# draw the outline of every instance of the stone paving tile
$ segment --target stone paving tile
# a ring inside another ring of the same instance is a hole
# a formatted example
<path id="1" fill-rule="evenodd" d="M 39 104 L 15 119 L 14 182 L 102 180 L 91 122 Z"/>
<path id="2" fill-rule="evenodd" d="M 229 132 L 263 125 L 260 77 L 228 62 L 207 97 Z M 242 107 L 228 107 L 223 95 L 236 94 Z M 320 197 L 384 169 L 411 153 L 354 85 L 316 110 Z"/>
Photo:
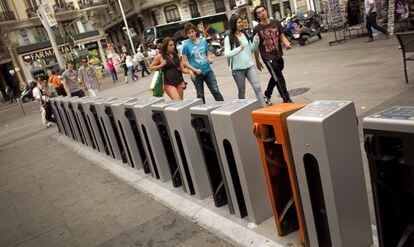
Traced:
<path id="1" fill-rule="evenodd" d="M 23 234 L 24 239 L 31 238 L 38 235 L 48 231 L 62 224 L 63 223 L 63 219 L 64 217 L 63 212 L 56 211 L 52 211 L 47 214 L 37 218 L 33 221 L 29 222 L 30 223 L 20 225 L 20 227 L 19 227 Z"/>
<path id="2" fill-rule="evenodd" d="M 51 246 L 55 247 L 62 246 L 68 246 L 69 241 L 73 241 L 73 237 L 71 233 L 65 224 L 57 226 L 57 227 L 50 230 L 30 239 L 25 240 L 17 245 L 15 246 L 22 247 L 38 247 Z"/>
<path id="3" fill-rule="evenodd" d="M 163 247 L 176 246 L 198 234 L 202 231 L 202 228 L 178 215 L 171 212 L 159 216 L 141 225 L 126 232 L 126 234 L 121 235 L 102 244 L 101 247 L 120 246 L 156 246 Z"/>
<path id="4" fill-rule="evenodd" d="M 69 229 L 73 235 L 76 245 L 85 246 L 94 246 L 120 235 L 121 233 L 125 231 L 116 221 L 109 219 L 97 219 L 93 217 L 94 215 L 90 216 L 84 216 L 81 220 L 73 222 L 69 220 L 67 224 Z"/>
<path id="5" fill-rule="evenodd" d="M 39 219 L 49 215 L 52 213 L 58 213 L 62 214 L 63 210 L 57 210 L 53 207 L 51 203 L 45 200 L 46 201 L 40 201 L 35 205 L 22 212 L 19 212 L 16 217 L 20 225 L 25 225 L 35 221 Z"/>
<path id="6" fill-rule="evenodd" d="M 218 238 L 212 234 L 208 232 L 202 232 L 178 245 L 176 246 L 179 247 L 195 247 L 193 246 L 202 247 L 230 247 L 234 246 Z"/>
<path id="7" fill-rule="evenodd" d="M 23 239 L 23 235 L 22 231 L 18 228 L 14 228 L 12 229 L 4 230 L 0 231 L 0 246 L 12 246 Z"/>

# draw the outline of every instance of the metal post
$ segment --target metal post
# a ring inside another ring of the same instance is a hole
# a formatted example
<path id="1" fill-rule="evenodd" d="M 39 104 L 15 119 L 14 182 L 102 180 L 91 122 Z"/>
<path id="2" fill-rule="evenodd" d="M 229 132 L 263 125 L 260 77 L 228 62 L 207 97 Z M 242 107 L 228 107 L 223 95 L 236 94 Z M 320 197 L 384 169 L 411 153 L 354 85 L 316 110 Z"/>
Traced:
<path id="1" fill-rule="evenodd" d="M 266 3 L 269 15 L 271 18 L 274 18 L 274 15 L 272 5 L 272 1 L 270 0 L 266 0 Z"/>
<path id="2" fill-rule="evenodd" d="M 121 1 L 122 0 L 118 0 L 118 1 L 120 8 L 121 12 L 124 22 L 127 32 L 127 33 L 130 43 L 134 56 L 136 53 L 136 52 L 131 36 L 127 21 L 125 15 Z"/>
<path id="3" fill-rule="evenodd" d="M 36 12 L 49 37 L 49 39 L 56 57 L 58 63 L 61 69 L 64 68 L 65 68 L 65 64 L 63 61 L 59 51 L 55 37 L 53 32 L 52 31 L 50 26 L 48 25 L 39 12 Z"/>

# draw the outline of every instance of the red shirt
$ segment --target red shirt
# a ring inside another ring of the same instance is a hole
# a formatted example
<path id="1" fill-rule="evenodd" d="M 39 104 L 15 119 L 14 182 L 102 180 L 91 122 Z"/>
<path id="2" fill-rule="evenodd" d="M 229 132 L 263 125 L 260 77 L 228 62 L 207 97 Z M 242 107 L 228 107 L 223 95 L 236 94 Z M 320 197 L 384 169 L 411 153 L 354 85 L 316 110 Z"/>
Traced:
<path id="1" fill-rule="evenodd" d="M 107 63 L 109 70 L 113 70 L 111 71 L 115 70 L 116 70 L 116 69 L 113 62 L 109 62 Z"/>

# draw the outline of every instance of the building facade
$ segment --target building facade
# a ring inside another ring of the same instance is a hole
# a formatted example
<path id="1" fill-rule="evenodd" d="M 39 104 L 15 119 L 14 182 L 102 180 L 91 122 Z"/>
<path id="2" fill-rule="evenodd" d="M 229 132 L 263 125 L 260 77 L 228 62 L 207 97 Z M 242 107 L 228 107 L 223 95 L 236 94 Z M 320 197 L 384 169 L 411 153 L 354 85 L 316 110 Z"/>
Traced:
<path id="1" fill-rule="evenodd" d="M 214 0 L 210 1 L 196 0 L 142 0 L 138 1 L 126 0 L 121 0 L 126 19 L 132 35 L 133 42 L 136 47 L 143 42 L 143 34 L 144 28 L 164 24 L 171 22 L 183 20 L 187 20 L 198 17 L 220 13 L 226 13 L 229 17 L 236 7 L 236 0 Z M 108 37 L 108 42 L 113 43 L 116 50 L 120 52 L 122 46 L 127 46 L 130 50 L 130 44 L 125 27 L 118 1 L 114 1 L 110 5 L 109 11 L 101 12 L 97 18 Z"/>
<path id="2" fill-rule="evenodd" d="M 91 54 L 95 54 L 95 58 L 100 60 L 104 59 L 104 49 L 106 41 L 106 33 L 96 25 L 93 21 L 97 12 L 103 11 L 108 8 L 108 1 L 104 0 L 93 1 L 89 0 L 50 0 L 46 1 L 32 0 L 0 0 L 0 32 L 1 36 L 0 45 L 0 91 L 4 94 L 4 90 L 6 86 L 11 87 L 17 96 L 19 84 L 35 79 L 36 75 L 43 74 L 49 75 L 52 69 L 58 70 L 61 69 L 58 63 L 46 31 L 42 25 L 36 11 L 39 7 L 41 2 L 52 7 L 58 24 L 52 30 L 59 48 L 61 54 L 65 60 L 74 60 L 72 50 L 76 48 L 81 49 L 89 49 Z"/>

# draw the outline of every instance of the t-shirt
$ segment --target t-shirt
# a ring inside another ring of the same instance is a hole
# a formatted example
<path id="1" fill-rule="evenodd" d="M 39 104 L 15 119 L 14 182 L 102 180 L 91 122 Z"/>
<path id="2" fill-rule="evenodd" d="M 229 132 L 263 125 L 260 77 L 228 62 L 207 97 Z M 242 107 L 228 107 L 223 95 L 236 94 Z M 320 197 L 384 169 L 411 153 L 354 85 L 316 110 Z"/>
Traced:
<path id="1" fill-rule="evenodd" d="M 54 88 L 58 88 L 62 87 L 61 78 L 60 80 L 59 76 L 55 75 L 51 75 L 49 79 L 49 83 L 51 83 Z"/>
<path id="2" fill-rule="evenodd" d="M 133 61 L 132 60 L 131 56 L 127 55 L 129 56 L 126 56 L 125 62 L 127 67 L 133 67 L 134 65 Z"/>
<path id="3" fill-rule="evenodd" d="M 134 56 L 134 60 L 138 61 L 139 62 L 146 60 L 145 59 L 145 55 L 144 57 L 143 53 L 139 52 Z"/>
<path id="4" fill-rule="evenodd" d="M 365 0 L 364 4 L 365 6 L 365 14 L 369 14 L 368 13 L 370 7 L 369 6 L 370 4 L 374 4 L 374 6 L 371 12 L 372 13 L 376 12 L 375 0 Z"/>
<path id="5" fill-rule="evenodd" d="M 111 70 L 112 71 L 116 70 L 115 65 L 114 67 L 114 62 L 108 62 L 107 65 L 110 71 Z"/>
<path id="6" fill-rule="evenodd" d="M 32 93 L 35 100 L 41 100 L 41 96 L 42 96 L 40 89 L 38 87 L 34 87 L 32 90 Z"/>
<path id="7" fill-rule="evenodd" d="M 197 44 L 190 40 L 184 43 L 182 49 L 182 54 L 187 56 L 190 65 L 197 69 L 201 69 L 203 75 L 207 74 L 208 72 L 212 71 L 211 67 L 208 61 L 206 54 L 209 50 L 209 47 L 207 43 L 204 39 L 198 39 L 199 42 Z"/>
<path id="8" fill-rule="evenodd" d="M 62 75 L 62 79 L 65 80 L 66 80 L 67 87 L 68 87 L 71 93 L 81 90 L 80 86 L 78 82 L 78 72 L 75 70 L 71 71 L 66 70 Z"/>
<path id="9" fill-rule="evenodd" d="M 256 25 L 253 32 L 253 36 L 258 34 L 260 38 L 259 48 L 261 56 L 264 61 L 267 61 L 283 57 L 283 52 L 281 44 L 281 34 L 283 34 L 283 28 L 279 21 L 274 20 L 270 19 L 270 23 L 266 25 L 260 24 Z"/>

